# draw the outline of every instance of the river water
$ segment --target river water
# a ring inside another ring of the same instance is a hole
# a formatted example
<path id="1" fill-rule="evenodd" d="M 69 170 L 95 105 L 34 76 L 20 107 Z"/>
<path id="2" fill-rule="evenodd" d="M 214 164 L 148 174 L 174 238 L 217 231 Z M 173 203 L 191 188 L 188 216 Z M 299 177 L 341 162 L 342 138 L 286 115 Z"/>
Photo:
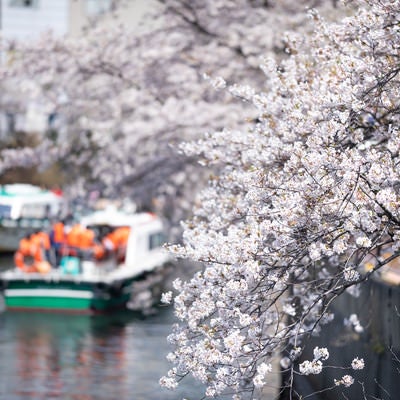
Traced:
<path id="1" fill-rule="evenodd" d="M 166 339 L 175 321 L 171 307 L 159 307 L 150 315 L 146 316 L 131 312 L 121 312 L 111 315 L 95 316 L 3 311 L 0 315 L 0 399 L 9 400 L 54 400 L 175 400 L 183 398 L 198 399 L 202 397 L 200 385 L 190 380 L 184 381 L 176 392 L 161 388 L 158 383 L 159 378 L 166 373 L 170 365 L 164 357 L 171 349 Z M 3 256 L 0 259 L 0 270 L 11 263 L 11 258 Z"/>

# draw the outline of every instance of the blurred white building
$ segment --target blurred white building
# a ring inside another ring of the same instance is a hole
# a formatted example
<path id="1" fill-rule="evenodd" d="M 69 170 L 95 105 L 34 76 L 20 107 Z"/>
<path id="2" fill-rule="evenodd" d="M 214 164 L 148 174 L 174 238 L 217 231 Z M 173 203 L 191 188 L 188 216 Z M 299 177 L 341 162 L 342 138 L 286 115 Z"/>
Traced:
<path id="1" fill-rule="evenodd" d="M 35 40 L 42 32 L 51 31 L 56 35 L 62 36 L 66 35 L 77 36 L 82 33 L 82 28 L 89 23 L 91 18 L 101 17 L 107 19 L 106 15 L 112 4 L 112 0 L 0 0 L 0 37 L 5 40 Z M 2 110 L 0 98 L 0 139 L 15 131 L 42 132 L 47 129 L 52 122 L 52 117 L 39 112 L 41 105 L 33 104 L 24 115 Z M 145 13 L 155 4 L 155 0 L 127 0 L 122 10 L 115 18 L 109 18 L 109 23 L 123 23 L 130 27 L 138 27 Z"/>
<path id="2" fill-rule="evenodd" d="M 20 39 L 24 40 L 33 36 L 37 36 L 42 32 L 46 30 L 51 30 L 58 34 L 63 35 L 69 32 L 69 0 L 1 0 L 1 25 L 2 37 L 7 38 Z"/>
<path id="3" fill-rule="evenodd" d="M 80 33 L 83 26 L 92 18 L 107 13 L 110 9 L 112 4 L 112 0 L 0 0 L 0 30 L 3 37 L 6 38 L 25 39 L 34 37 L 45 31 L 50 30 L 59 35 L 76 35 Z M 146 11 L 155 4 L 153 0 L 131 0 L 125 1 L 123 11 L 119 13 L 118 21 L 129 24 L 131 27 L 138 25 Z M 114 24 L 117 19 L 113 18 Z"/>

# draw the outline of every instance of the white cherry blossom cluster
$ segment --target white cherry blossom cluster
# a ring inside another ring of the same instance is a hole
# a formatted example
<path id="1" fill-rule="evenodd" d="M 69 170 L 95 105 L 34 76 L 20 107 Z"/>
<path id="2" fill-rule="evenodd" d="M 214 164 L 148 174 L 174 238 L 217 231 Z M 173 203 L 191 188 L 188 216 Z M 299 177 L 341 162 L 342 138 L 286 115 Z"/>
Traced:
<path id="1" fill-rule="evenodd" d="M 351 314 L 349 317 L 344 319 L 344 325 L 354 329 L 354 331 L 358 333 L 362 333 L 364 330 L 363 326 L 361 324 L 357 315 L 358 314 Z"/>
<path id="2" fill-rule="evenodd" d="M 344 278 L 345 280 L 350 282 L 354 281 L 358 281 L 360 279 L 360 275 L 358 271 L 353 268 L 355 267 L 347 266 L 343 271 Z"/>
<path id="3" fill-rule="evenodd" d="M 290 37 L 287 50 L 289 56 L 280 60 L 268 58 L 262 68 L 265 74 L 265 87 L 230 85 L 226 79 L 226 90 L 253 105 L 259 114 L 253 126 L 243 129 L 222 129 L 184 146 L 185 150 L 201 156 L 205 164 L 219 167 L 219 173 L 212 176 L 208 189 L 202 193 L 192 219 L 185 223 L 184 244 L 174 249 L 178 256 L 191 258 L 204 264 L 203 270 L 186 282 L 181 283 L 174 305 L 180 321 L 171 336 L 176 347 L 174 363 L 182 376 L 189 373 L 207 380 L 209 386 L 222 391 L 221 380 L 231 392 L 244 394 L 268 381 L 256 370 L 261 360 L 268 365 L 273 357 L 283 351 L 288 357 L 280 357 L 283 368 L 294 368 L 299 354 L 292 357 L 290 348 L 299 353 L 310 334 L 317 334 L 333 317 L 329 306 L 334 299 L 344 293 L 360 291 L 366 277 L 385 264 L 385 258 L 379 256 L 382 249 L 392 249 L 399 244 L 400 202 L 398 191 L 400 176 L 399 134 L 395 127 L 400 124 L 399 75 L 397 57 L 400 32 L 398 28 L 400 0 L 355 0 L 347 18 L 334 23 L 326 22 L 316 11 L 311 14 L 316 29 L 313 36 Z M 303 375 L 322 373 L 324 361 L 329 357 L 329 349 L 322 347 L 315 349 L 313 360 L 300 363 L 299 370 Z M 357 316 L 353 315 L 345 322 L 359 334 L 364 330 Z M 217 372 L 221 367 L 229 369 L 230 379 L 221 379 Z M 335 382 L 349 387 L 354 379 L 347 375 Z M 351 367 L 361 368 L 362 359 L 358 358 Z M 372 270 L 365 267 L 371 259 L 375 262 Z M 219 363 L 213 355 L 217 350 L 222 358 Z"/>
<path id="4" fill-rule="evenodd" d="M 161 299 L 161 303 L 166 304 L 170 304 L 172 300 L 172 295 L 173 297 L 172 291 L 167 291 L 169 292 L 162 293 Z"/>
<path id="5" fill-rule="evenodd" d="M 313 361 L 306 360 L 299 365 L 299 369 L 300 373 L 306 375 L 315 374 L 321 374 L 323 367 L 322 361 L 328 360 L 329 356 L 329 352 L 327 348 L 323 348 L 315 347 L 313 351 L 314 357 Z"/>
<path id="6" fill-rule="evenodd" d="M 301 374 L 306 375 L 315 374 L 320 374 L 322 371 L 323 366 L 321 361 L 319 360 L 315 360 L 311 361 L 307 360 L 305 361 L 299 365 L 299 370 Z"/>
<path id="7" fill-rule="evenodd" d="M 364 360 L 362 357 L 361 359 L 357 357 L 358 358 L 353 359 L 351 365 L 352 369 L 355 370 L 360 370 L 364 369 L 365 363 L 364 365 Z"/>
<path id="8" fill-rule="evenodd" d="M 354 382 L 354 378 L 350 375 L 344 375 L 341 379 L 337 380 L 335 378 L 334 382 L 336 386 L 338 386 L 342 385 L 346 387 L 350 387 Z"/>
<path id="9" fill-rule="evenodd" d="M 50 33 L 25 41 L 1 39 L 2 60 L 0 67 L 0 112 L 19 115 L 25 113 L 32 103 L 40 113 L 57 116 L 49 129 L 37 136 L 29 125 L 17 129 L 35 136 L 35 146 L 0 148 L 0 173 L 16 167 L 44 169 L 55 163 L 60 163 L 65 176 L 64 193 L 71 198 L 86 197 L 92 186 L 104 196 L 116 198 L 130 197 L 140 206 L 153 207 L 166 215 L 174 226 L 174 232 L 179 231 L 179 221 L 189 215 L 197 193 L 206 184 L 210 171 L 200 167 L 193 157 L 177 153 L 176 145 L 181 142 L 195 140 L 206 130 L 211 132 L 226 127 L 230 129 L 247 129 L 248 121 L 257 118 L 257 111 L 236 100 L 223 89 L 230 82 L 246 82 L 250 97 L 254 92 L 251 87 L 264 87 L 265 79 L 262 70 L 258 68 L 261 56 L 283 54 L 282 31 L 295 26 L 301 30 L 308 30 L 304 7 L 315 2 L 307 0 L 294 4 L 286 0 L 267 5 L 247 0 L 228 1 L 150 0 L 141 2 L 147 11 L 140 27 L 103 15 L 94 23 L 84 27 L 84 34 L 72 37 L 58 37 Z M 210 154 L 215 162 L 224 158 L 224 150 L 214 148 Z M 115 0 L 123 6 L 135 7 L 136 1 Z M 330 14 L 334 12 L 328 0 L 320 6 Z M 126 14 L 123 8 L 118 13 Z"/>
<path id="10" fill-rule="evenodd" d="M 262 363 L 257 366 L 257 373 L 253 380 L 254 384 L 256 388 L 261 388 L 266 385 L 265 378 L 266 380 L 268 374 L 272 372 L 272 368 L 271 364 Z"/>

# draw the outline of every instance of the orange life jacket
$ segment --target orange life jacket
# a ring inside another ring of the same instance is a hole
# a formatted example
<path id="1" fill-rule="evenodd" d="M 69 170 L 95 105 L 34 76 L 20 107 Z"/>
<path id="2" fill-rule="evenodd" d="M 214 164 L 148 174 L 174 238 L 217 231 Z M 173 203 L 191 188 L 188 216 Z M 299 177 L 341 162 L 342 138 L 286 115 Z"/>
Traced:
<path id="1" fill-rule="evenodd" d="M 41 231 L 31 236 L 31 240 L 30 238 L 31 243 L 36 244 L 39 246 L 41 246 L 42 249 L 49 250 L 51 246 L 50 242 L 50 238 L 48 233 Z"/>
<path id="2" fill-rule="evenodd" d="M 39 262 L 44 260 L 44 251 L 49 250 L 50 248 L 50 239 L 48 234 L 44 232 L 39 232 L 37 233 L 32 235 L 30 238 L 31 255 L 34 257 L 35 261 Z"/>
<path id="3" fill-rule="evenodd" d="M 121 227 L 117 228 L 108 234 L 105 238 L 105 240 L 107 240 L 112 244 L 113 250 L 126 246 L 130 232 L 130 228 L 128 227 Z"/>
<path id="4" fill-rule="evenodd" d="M 105 250 L 102 245 L 98 244 L 94 244 L 92 247 L 93 252 L 94 256 L 97 260 L 99 260 L 104 257 L 105 253 Z"/>
<path id="5" fill-rule="evenodd" d="M 19 252 L 24 256 L 32 255 L 31 254 L 31 243 L 29 239 L 28 238 L 24 238 L 20 240 L 19 245 Z"/>
<path id="6" fill-rule="evenodd" d="M 131 230 L 129 227 L 121 227 L 116 229 L 116 235 L 119 247 L 123 247 L 126 246 Z"/>
<path id="7" fill-rule="evenodd" d="M 84 248 L 82 249 L 87 249 L 91 248 L 94 244 L 95 238 L 95 232 L 89 229 L 83 228 L 82 229 L 79 234 L 80 243 L 79 247 Z"/>
<path id="8" fill-rule="evenodd" d="M 54 243 L 60 244 L 65 242 L 66 237 L 65 232 L 65 227 L 63 223 L 62 222 L 58 222 L 53 225 L 53 239 Z"/>
<path id="9" fill-rule="evenodd" d="M 67 233 L 66 237 L 66 241 L 69 246 L 74 247 L 80 247 L 80 233 L 82 229 L 82 227 L 80 224 L 76 224 L 72 226 L 71 230 Z"/>

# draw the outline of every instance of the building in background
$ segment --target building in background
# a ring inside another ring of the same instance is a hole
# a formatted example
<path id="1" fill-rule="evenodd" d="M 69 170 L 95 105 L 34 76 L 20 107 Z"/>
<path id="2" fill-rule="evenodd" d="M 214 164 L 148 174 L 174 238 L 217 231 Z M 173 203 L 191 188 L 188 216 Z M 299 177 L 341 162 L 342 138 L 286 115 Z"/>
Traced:
<path id="1" fill-rule="evenodd" d="M 2 37 L 6 39 L 18 39 L 22 40 L 34 37 L 47 30 L 51 30 L 58 35 L 63 35 L 69 32 L 69 4 L 70 0 L 1 0 L 1 29 Z"/>
<path id="2" fill-rule="evenodd" d="M 10 39 L 20 39 L 22 40 L 35 37 L 46 31 L 51 31 L 57 35 L 77 35 L 81 33 L 83 27 L 92 19 L 106 14 L 111 8 L 112 4 L 112 0 L 0 0 L 0 29 L 3 38 Z M 117 14 L 117 18 L 110 18 L 110 23 L 122 22 L 132 27 L 138 26 L 144 15 L 155 4 L 155 0 L 129 0 L 124 2 L 123 11 Z"/>
<path id="3" fill-rule="evenodd" d="M 82 32 L 84 27 L 94 18 L 104 18 L 109 24 L 122 23 L 130 28 L 138 28 L 146 12 L 156 4 L 155 0 L 128 0 L 124 2 L 123 9 L 112 18 L 106 17 L 112 6 L 112 0 L 0 0 L 0 37 L 5 40 L 36 40 L 42 33 L 51 31 L 58 36 L 79 36 Z M 49 129 L 54 121 L 54 116 L 50 116 L 40 113 L 40 104 L 33 104 L 29 106 L 27 111 L 22 114 L 15 111 L 3 110 L 0 98 L 0 140 L 5 139 L 16 131 L 20 131 L 37 133 Z"/>

